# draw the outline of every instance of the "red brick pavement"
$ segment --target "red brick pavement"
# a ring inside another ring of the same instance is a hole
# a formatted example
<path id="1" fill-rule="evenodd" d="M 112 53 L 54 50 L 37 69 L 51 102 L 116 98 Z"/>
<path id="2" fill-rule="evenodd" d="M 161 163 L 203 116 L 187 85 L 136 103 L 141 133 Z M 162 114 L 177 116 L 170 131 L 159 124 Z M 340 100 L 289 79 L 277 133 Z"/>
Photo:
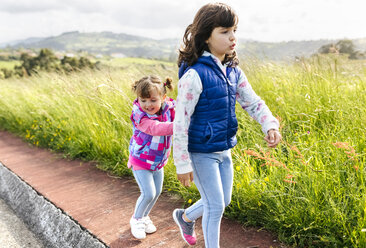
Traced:
<path id="1" fill-rule="evenodd" d="M 0 161 L 55 205 L 60 208 L 85 228 L 109 246 L 113 248 L 121 247 L 125 248 L 132 247 L 136 248 L 161 247 L 181 248 L 188 247 L 181 238 L 178 230 L 171 216 L 172 211 L 176 208 L 182 206 L 182 201 L 165 193 L 161 195 L 150 216 L 159 230 L 155 233 L 148 235 L 146 239 L 141 241 L 133 238 L 130 232 L 129 221 L 134 209 L 134 205 L 139 195 L 139 190 L 133 178 L 119 178 L 111 177 L 105 172 L 98 169 L 91 163 L 87 163 L 76 160 L 71 161 L 63 158 L 61 154 L 56 154 L 44 149 L 31 146 L 15 136 L 4 131 L 0 131 Z M 224 218 L 222 222 L 220 243 L 222 248 L 275 247 L 281 247 L 272 234 L 266 231 L 253 228 L 245 229 L 238 223 Z M 196 247 L 204 247 L 203 237 L 199 220 L 196 228 L 198 239 Z"/>

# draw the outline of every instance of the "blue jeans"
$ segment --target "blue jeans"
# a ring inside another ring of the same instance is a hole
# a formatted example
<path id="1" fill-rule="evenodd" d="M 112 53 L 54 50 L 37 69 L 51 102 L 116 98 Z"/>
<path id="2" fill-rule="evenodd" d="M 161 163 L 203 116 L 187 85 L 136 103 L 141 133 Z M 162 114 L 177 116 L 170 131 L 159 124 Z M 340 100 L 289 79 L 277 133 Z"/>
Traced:
<path id="1" fill-rule="evenodd" d="M 136 203 L 134 214 L 134 218 L 138 219 L 147 216 L 150 212 L 157 200 L 162 191 L 163 182 L 164 176 L 164 169 L 162 168 L 156 171 L 144 170 L 133 170 L 133 174 L 140 189 L 141 194 L 138 199 Z"/>
<path id="2" fill-rule="evenodd" d="M 201 195 L 201 199 L 185 210 L 187 218 L 193 221 L 202 216 L 202 226 L 206 248 L 218 248 L 219 244 L 220 228 L 221 220 L 225 207 L 228 206 L 231 200 L 233 181 L 233 168 L 231 154 L 231 150 L 226 150 L 222 152 L 212 153 L 190 153 L 190 157 L 192 162 L 194 181 Z"/>

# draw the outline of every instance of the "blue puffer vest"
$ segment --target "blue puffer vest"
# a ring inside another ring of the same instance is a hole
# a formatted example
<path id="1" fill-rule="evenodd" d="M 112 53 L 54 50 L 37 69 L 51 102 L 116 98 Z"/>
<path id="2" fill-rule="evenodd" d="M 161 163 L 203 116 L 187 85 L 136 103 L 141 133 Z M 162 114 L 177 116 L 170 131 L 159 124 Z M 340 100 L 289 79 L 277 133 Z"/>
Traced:
<path id="1" fill-rule="evenodd" d="M 226 72 L 228 76 L 227 78 L 211 56 L 201 56 L 194 65 L 188 67 L 182 63 L 179 73 L 179 79 L 188 69 L 194 69 L 199 75 L 202 83 L 203 89 L 192 116 L 188 132 L 188 152 L 198 152 L 207 153 L 221 151 L 229 149 L 235 146 L 237 142 L 235 135 L 237 131 L 238 125 L 235 112 L 236 95 L 237 83 L 241 72 L 235 67 L 228 67 Z"/>

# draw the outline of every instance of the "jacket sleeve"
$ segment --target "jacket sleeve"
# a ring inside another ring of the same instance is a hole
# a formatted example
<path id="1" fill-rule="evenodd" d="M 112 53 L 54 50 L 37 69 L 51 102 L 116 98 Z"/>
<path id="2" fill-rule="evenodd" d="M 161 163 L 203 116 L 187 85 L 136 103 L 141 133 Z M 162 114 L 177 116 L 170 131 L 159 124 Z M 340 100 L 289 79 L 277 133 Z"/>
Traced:
<path id="1" fill-rule="evenodd" d="M 164 136 L 173 135 L 173 122 L 161 122 L 157 120 L 153 120 L 148 118 L 149 117 L 143 117 L 137 125 L 136 123 L 136 128 L 145 133 L 154 136 Z"/>
<path id="2" fill-rule="evenodd" d="M 238 82 L 237 91 L 237 100 L 243 109 L 247 111 L 249 115 L 257 121 L 262 127 L 262 131 L 266 134 L 271 129 L 279 130 L 279 124 L 278 120 L 274 117 L 269 109 L 265 103 L 254 91 L 248 81 L 243 71 L 240 70 L 240 74 Z"/>
<path id="3" fill-rule="evenodd" d="M 192 171 L 191 161 L 190 161 L 188 149 L 188 130 L 190 123 L 190 119 L 195 109 L 197 103 L 202 92 L 202 83 L 198 74 L 194 69 L 189 69 L 181 78 L 178 83 L 178 92 L 176 110 L 174 123 L 173 130 L 173 153 L 174 163 L 176 167 L 177 174 L 184 174 Z"/>

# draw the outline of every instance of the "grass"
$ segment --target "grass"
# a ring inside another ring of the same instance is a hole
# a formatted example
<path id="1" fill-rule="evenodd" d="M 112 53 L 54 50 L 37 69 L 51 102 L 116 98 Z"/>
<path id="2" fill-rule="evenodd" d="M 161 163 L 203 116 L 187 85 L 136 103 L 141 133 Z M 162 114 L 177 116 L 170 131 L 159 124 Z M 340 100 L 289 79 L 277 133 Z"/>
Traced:
<path id="1" fill-rule="evenodd" d="M 281 241 L 293 247 L 366 247 L 366 199 L 365 195 L 366 113 L 366 78 L 365 61 L 350 61 L 341 57 L 315 57 L 288 64 L 250 61 L 241 65 L 256 92 L 264 99 L 271 110 L 280 119 L 283 143 L 276 149 L 267 148 L 259 125 L 254 121 L 238 106 L 237 113 L 239 121 L 238 144 L 232 151 L 235 173 L 232 202 L 225 212 L 226 216 L 240 220 L 244 224 L 264 227 L 277 233 Z M 125 59 L 120 67 L 96 72 L 88 71 L 72 75 L 49 74 L 23 79 L 0 80 L 0 126 L 23 137 L 32 144 L 62 152 L 69 157 L 97 161 L 99 168 L 117 175 L 132 175 L 126 166 L 128 155 L 128 145 L 131 134 L 130 114 L 133 97 L 129 84 L 147 74 L 157 74 L 162 77 L 171 76 L 176 83 L 177 68 L 174 64 Z M 181 186 L 176 179 L 172 158 L 165 169 L 165 190 L 179 193 L 185 200 L 186 204 L 191 204 L 200 197 L 194 186 L 188 189 Z M 176 91 L 170 96 L 175 98 Z"/>
<path id="2" fill-rule="evenodd" d="M 15 69 L 14 68 L 14 66 L 19 65 L 22 63 L 19 61 L 0 61 L 0 69 L 3 68 L 11 70 Z"/>

